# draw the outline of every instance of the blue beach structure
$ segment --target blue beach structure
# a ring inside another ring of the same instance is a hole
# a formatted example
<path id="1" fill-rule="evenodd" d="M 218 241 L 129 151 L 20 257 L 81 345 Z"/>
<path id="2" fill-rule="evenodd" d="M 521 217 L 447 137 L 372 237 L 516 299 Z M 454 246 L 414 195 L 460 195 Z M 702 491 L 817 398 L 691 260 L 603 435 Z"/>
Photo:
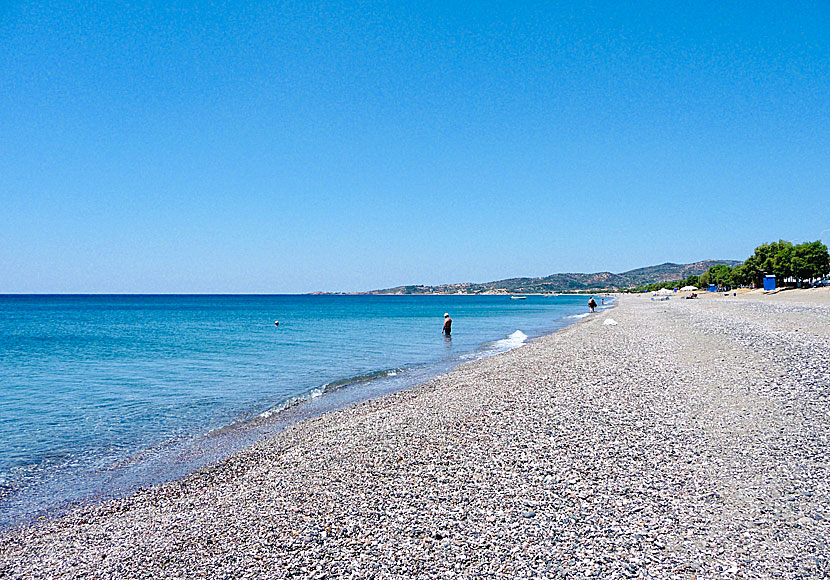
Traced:
<path id="1" fill-rule="evenodd" d="M 767 275 L 764 277 L 763 284 L 764 290 L 767 291 L 776 290 L 776 279 L 774 275 Z"/>

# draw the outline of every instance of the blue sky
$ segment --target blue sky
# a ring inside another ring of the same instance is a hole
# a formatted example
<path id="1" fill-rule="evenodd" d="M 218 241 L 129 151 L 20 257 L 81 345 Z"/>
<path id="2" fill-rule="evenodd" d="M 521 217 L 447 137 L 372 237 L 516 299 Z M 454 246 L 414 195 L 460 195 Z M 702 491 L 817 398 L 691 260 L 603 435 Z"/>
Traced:
<path id="1" fill-rule="evenodd" d="M 620 271 L 652 264 L 716 258 L 744 259 L 757 244 L 777 239 L 829 241 L 830 203 L 830 3 L 529 2 L 521 3 L 253 2 L 159 3 L 6 2 L 0 11 L 0 292 L 261 292 L 354 291 L 411 283 L 478 281 L 570 271 Z"/>

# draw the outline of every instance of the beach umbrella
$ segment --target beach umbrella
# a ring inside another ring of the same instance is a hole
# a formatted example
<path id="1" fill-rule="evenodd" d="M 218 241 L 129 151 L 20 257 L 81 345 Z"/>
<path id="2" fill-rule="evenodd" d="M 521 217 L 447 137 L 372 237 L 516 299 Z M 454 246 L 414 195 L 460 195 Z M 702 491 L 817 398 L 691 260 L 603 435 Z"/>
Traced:
<path id="1" fill-rule="evenodd" d="M 695 291 L 699 290 L 696 286 L 688 285 L 690 286 L 685 286 L 680 289 L 682 291 Z"/>
<path id="2" fill-rule="evenodd" d="M 657 294 L 661 296 L 670 295 L 674 293 L 672 289 L 663 288 L 658 291 Z"/>

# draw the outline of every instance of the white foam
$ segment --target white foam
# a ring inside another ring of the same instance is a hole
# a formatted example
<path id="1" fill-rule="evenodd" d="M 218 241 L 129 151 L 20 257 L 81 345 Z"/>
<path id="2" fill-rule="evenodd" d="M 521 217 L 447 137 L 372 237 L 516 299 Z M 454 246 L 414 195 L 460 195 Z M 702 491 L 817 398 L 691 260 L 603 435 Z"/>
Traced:
<path id="1" fill-rule="evenodd" d="M 322 385 L 311 390 L 301 395 L 291 397 L 282 403 L 270 409 L 264 411 L 258 414 L 259 418 L 267 419 L 275 414 L 285 410 L 301 401 L 313 399 L 320 397 L 325 391 L 325 385 Z"/>
<path id="2" fill-rule="evenodd" d="M 521 330 L 517 330 L 506 338 L 499 340 L 494 343 L 494 346 L 500 350 L 509 350 L 520 346 L 526 342 L 528 338 Z"/>
<path id="3" fill-rule="evenodd" d="M 581 319 L 591 315 L 590 311 L 587 313 L 571 315 L 567 316 L 567 318 L 572 319 Z"/>

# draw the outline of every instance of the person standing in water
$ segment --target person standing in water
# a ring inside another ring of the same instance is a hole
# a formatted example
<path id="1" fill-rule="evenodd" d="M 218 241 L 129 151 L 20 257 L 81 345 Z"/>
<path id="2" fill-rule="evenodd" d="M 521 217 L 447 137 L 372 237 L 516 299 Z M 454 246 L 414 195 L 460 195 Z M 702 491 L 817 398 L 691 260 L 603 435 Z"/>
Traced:
<path id="1" fill-rule="evenodd" d="M 597 303 L 593 297 L 592 296 L 588 302 L 588 305 L 590 309 L 590 312 L 595 312 L 595 308 L 597 307 Z"/>
<path id="2" fill-rule="evenodd" d="M 447 312 L 444 315 L 444 322 L 442 331 L 448 338 L 451 334 L 452 320 Z"/>

